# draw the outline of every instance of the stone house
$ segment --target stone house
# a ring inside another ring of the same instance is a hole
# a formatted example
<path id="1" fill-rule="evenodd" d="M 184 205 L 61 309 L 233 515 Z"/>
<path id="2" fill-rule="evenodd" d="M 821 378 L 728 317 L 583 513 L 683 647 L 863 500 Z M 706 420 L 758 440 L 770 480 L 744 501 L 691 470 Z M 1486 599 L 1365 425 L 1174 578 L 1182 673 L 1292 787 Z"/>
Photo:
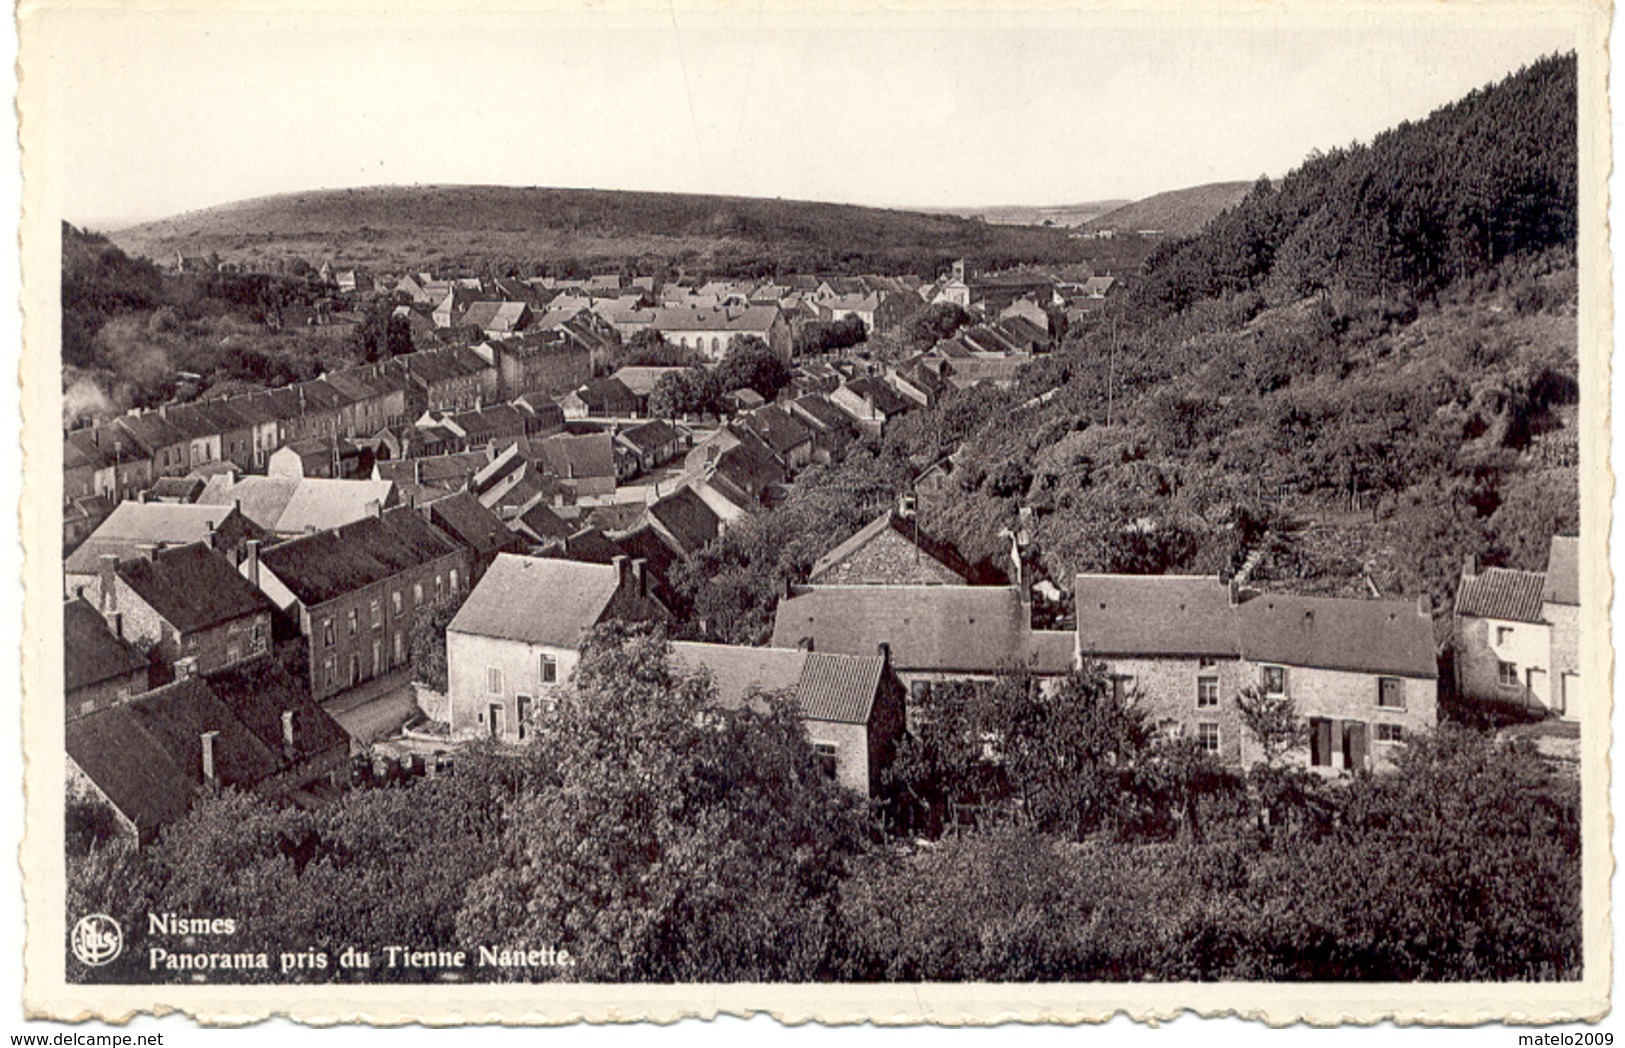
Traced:
<path id="1" fill-rule="evenodd" d="M 150 685 L 150 667 L 148 659 L 117 634 L 88 601 L 77 597 L 64 603 L 63 635 L 65 684 L 64 708 L 66 719 L 70 721 L 147 691 Z"/>
<path id="2" fill-rule="evenodd" d="M 349 736 L 268 656 L 242 663 L 229 672 L 205 677 L 189 674 L 171 684 L 71 721 L 66 728 L 69 789 L 99 799 L 115 812 L 123 836 L 138 845 L 152 842 L 162 828 L 184 816 L 198 796 L 211 789 L 236 788 L 276 801 L 314 802 L 343 786 L 349 753 Z"/>
<path id="3" fill-rule="evenodd" d="M 1255 592 L 1205 576 L 1080 575 L 1075 584 L 1078 659 L 1104 663 L 1119 700 L 1136 703 L 1162 731 L 1192 739 L 1227 764 L 1245 767 L 1259 758 L 1258 743 L 1244 732 L 1236 698 L 1245 689 L 1289 698 L 1309 729 L 1309 743 L 1293 757 L 1316 771 L 1385 768 L 1410 736 L 1433 728 L 1437 718 L 1437 663 L 1430 612 L 1414 602 L 1313 597 Z"/>
<path id="4" fill-rule="evenodd" d="M 643 562 L 620 556 L 608 565 L 500 554 L 451 622 L 447 632 L 448 699 L 452 737 L 487 737 L 515 743 L 529 738 L 534 716 L 552 704 L 555 691 L 568 679 L 578 663 L 583 636 L 596 625 L 614 619 L 628 622 L 661 621 L 669 612 L 649 593 Z"/>
<path id="5" fill-rule="evenodd" d="M 1471 557 L 1466 563 L 1455 603 L 1453 629 L 1454 667 L 1458 694 L 1469 701 L 1506 704 L 1574 719 L 1579 719 L 1579 599 L 1578 538 L 1553 536 L 1546 573 L 1497 568 L 1479 570 Z"/>
<path id="6" fill-rule="evenodd" d="M 882 771 L 890 764 L 905 727 L 904 688 L 890 670 L 885 652 L 868 656 L 819 653 L 793 649 L 763 648 L 684 642 L 672 642 L 672 661 L 683 669 L 703 669 L 714 683 L 720 704 L 731 709 L 746 705 L 755 694 L 780 693 L 793 695 L 816 760 L 832 779 L 866 797 L 877 789 Z"/>
<path id="7" fill-rule="evenodd" d="M 333 528 L 251 552 L 241 567 L 242 573 L 297 622 L 308 643 L 311 694 L 319 701 L 408 665 L 411 629 L 418 613 L 441 600 L 458 599 L 471 585 L 470 551 L 437 530 L 411 507 L 397 507 Z"/>
<path id="8" fill-rule="evenodd" d="M 174 668 L 184 661 L 200 672 L 213 672 L 270 650 L 273 607 L 258 590 L 245 582 L 227 558 L 204 543 L 194 543 L 121 560 L 113 554 L 104 555 L 94 597 L 96 609 L 115 634 L 133 644 L 149 645 L 164 664 Z"/>
<path id="9" fill-rule="evenodd" d="M 191 504 L 149 501 L 120 502 L 64 562 L 65 592 L 71 595 L 76 587 L 94 587 L 102 574 L 102 556 L 111 555 L 119 559 L 149 555 L 157 550 L 201 542 L 227 555 L 235 562 L 247 540 L 266 540 L 272 535 L 246 515 L 241 504 L 229 501 L 219 504 Z"/>

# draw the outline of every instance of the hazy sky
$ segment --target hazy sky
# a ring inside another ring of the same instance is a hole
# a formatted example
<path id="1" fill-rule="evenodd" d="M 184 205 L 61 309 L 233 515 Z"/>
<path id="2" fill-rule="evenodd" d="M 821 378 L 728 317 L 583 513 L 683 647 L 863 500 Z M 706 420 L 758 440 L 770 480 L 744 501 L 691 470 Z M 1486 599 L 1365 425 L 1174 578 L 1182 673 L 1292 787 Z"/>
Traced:
<path id="1" fill-rule="evenodd" d="M 1349 143 L 1436 107 L 1575 41 L 1562 22 L 1502 24 L 1484 8 L 1440 4 L 1373 11 L 1344 7 L 1336 17 L 1261 4 L 1204 13 L 1035 14 L 1002 10 L 804 13 L 746 3 L 703 11 L 672 8 L 516 15 L 428 11 L 277 13 L 60 11 L 50 77 L 57 113 L 50 119 L 64 218 L 102 228 L 280 191 L 393 183 L 483 183 L 711 192 L 903 206 L 1067 203 L 1143 195 L 1197 183 L 1284 174 L 1313 148 Z"/>

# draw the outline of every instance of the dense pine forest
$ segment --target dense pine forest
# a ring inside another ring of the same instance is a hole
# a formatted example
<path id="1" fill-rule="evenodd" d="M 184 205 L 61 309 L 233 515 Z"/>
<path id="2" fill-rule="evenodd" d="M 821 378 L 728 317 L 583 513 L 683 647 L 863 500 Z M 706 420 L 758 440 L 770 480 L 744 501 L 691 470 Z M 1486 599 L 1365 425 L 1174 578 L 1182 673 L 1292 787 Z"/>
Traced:
<path id="1" fill-rule="evenodd" d="M 1451 720 L 1407 745 L 1394 774 L 1324 779 L 1266 761 L 1244 771 L 1222 768 L 1191 742 L 1162 738 L 1087 664 L 1054 692 L 1017 677 L 937 689 L 871 805 L 817 775 L 805 735 L 782 700 L 711 716 L 712 682 L 672 670 L 660 635 L 598 631 L 537 746 L 466 753 L 452 776 L 352 792 L 322 812 L 278 811 L 242 795 L 210 797 L 140 853 L 104 847 L 94 806 L 70 802 L 69 912 L 97 909 L 139 926 L 148 911 L 238 915 L 243 927 L 231 950 L 310 948 L 463 947 L 484 943 L 566 947 L 575 963 L 542 971 L 474 970 L 457 978 L 624 980 L 1552 980 L 1581 976 L 1579 784 L 1527 744 Z M 835 465 L 809 467 L 780 506 L 742 521 L 674 573 L 692 638 L 762 643 L 786 581 L 905 493 L 921 468 L 953 455 L 953 498 L 921 504 L 921 522 L 978 562 L 1008 550 L 1007 528 L 1028 531 L 1030 567 L 1069 592 L 1074 571 L 1219 573 L 1248 565 L 1256 584 L 1298 591 L 1430 598 L 1443 622 L 1466 554 L 1491 564 L 1541 568 L 1552 533 L 1578 531 L 1576 61 L 1551 56 L 1434 114 L 1363 143 L 1316 153 L 1277 183 L 1265 180 L 1197 235 L 1162 244 L 1119 299 L 1073 328 L 1057 351 L 1032 363 L 1015 390 L 969 389 L 915 413 Z M 419 971 L 213 972 L 212 981 L 433 978 Z M 70 979 L 193 979 L 133 952 L 103 970 L 70 966 Z M 955 829 L 912 817 L 968 796 L 993 816 Z M 1044 740 L 987 770 L 988 738 Z M 868 348 L 878 358 L 917 349 L 906 338 Z"/>

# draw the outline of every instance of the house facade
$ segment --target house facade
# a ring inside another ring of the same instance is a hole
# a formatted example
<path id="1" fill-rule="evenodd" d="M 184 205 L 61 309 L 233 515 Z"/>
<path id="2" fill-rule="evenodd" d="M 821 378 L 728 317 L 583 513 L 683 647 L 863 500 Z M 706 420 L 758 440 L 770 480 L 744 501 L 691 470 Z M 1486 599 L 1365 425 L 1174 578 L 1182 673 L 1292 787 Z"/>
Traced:
<path id="1" fill-rule="evenodd" d="M 1479 569 L 1471 558 L 1466 562 L 1454 609 L 1453 634 L 1454 669 L 1458 694 L 1468 701 L 1516 706 L 1535 712 L 1547 712 L 1568 719 L 1579 719 L 1579 663 L 1578 538 L 1554 535 L 1546 573 L 1499 568 Z"/>
<path id="2" fill-rule="evenodd" d="M 666 619 L 667 609 L 650 595 L 644 563 L 619 556 L 609 565 L 499 554 L 446 630 L 449 719 L 453 738 L 485 737 L 513 743 L 530 739 L 534 718 L 553 704 L 557 692 L 578 665 L 583 638 L 595 626 L 610 619 L 632 622 Z"/>
<path id="3" fill-rule="evenodd" d="M 1288 698 L 1308 729 L 1308 742 L 1292 758 L 1319 772 L 1386 768 L 1408 739 L 1433 727 L 1437 719 L 1437 664 L 1430 613 L 1415 603 L 1257 593 L 1204 576 L 1139 576 L 1083 574 L 1076 577 L 1077 657 L 1104 664 L 1118 699 L 1134 703 L 1165 733 L 1190 739 L 1225 763 L 1244 767 L 1260 757 L 1258 743 L 1245 732 L 1236 698 L 1245 691 Z"/>

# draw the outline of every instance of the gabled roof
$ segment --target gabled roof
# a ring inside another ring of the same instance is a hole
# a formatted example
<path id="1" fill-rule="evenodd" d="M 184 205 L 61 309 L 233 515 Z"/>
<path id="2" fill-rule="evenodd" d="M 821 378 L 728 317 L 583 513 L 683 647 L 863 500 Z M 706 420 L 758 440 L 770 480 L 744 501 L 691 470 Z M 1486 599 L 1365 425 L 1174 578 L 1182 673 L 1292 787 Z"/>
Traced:
<path id="1" fill-rule="evenodd" d="M 591 410 L 608 409 L 627 406 L 634 403 L 636 399 L 633 393 L 618 379 L 612 376 L 590 382 L 576 390 L 574 395 Z"/>
<path id="2" fill-rule="evenodd" d="M 851 433 L 853 428 L 851 418 L 826 398 L 818 395 L 807 395 L 792 401 L 792 407 L 799 415 L 826 432 Z"/>
<path id="3" fill-rule="evenodd" d="M 670 423 L 663 420 L 654 420 L 627 429 L 619 434 L 619 438 L 640 451 L 648 453 L 654 452 L 676 440 L 680 434 Z"/>
<path id="4" fill-rule="evenodd" d="M 194 632 L 257 613 L 268 613 L 274 609 L 265 596 L 239 573 L 223 555 L 199 543 L 154 552 L 150 558 L 138 557 L 121 561 L 117 571 L 119 578 L 180 633 Z"/>
<path id="5" fill-rule="evenodd" d="M 1575 606 L 1579 606 L 1579 540 L 1577 536 L 1552 536 L 1543 597 L 1546 602 Z"/>
<path id="6" fill-rule="evenodd" d="M 1063 664 L 1055 645 L 1037 643 L 1018 593 L 1014 587 L 841 585 L 809 587 L 779 602 L 772 641 L 774 647 L 799 647 L 804 639 L 810 641 L 814 651 L 848 654 L 869 654 L 881 642 L 889 645 L 893 663 L 899 670 L 977 673 L 1020 669 L 1043 674 L 1065 673 L 1071 667 L 1070 648 Z"/>
<path id="7" fill-rule="evenodd" d="M 374 584 L 456 552 L 457 547 L 410 508 L 400 507 L 337 528 L 320 531 L 273 546 L 261 554 L 261 567 L 270 570 L 308 609 L 337 597 Z"/>
<path id="8" fill-rule="evenodd" d="M 759 436 L 775 454 L 783 455 L 812 439 L 812 432 L 808 425 L 780 405 L 774 404 L 752 412 L 743 418 L 744 425 Z"/>
<path id="9" fill-rule="evenodd" d="M 802 719 L 866 725 L 885 669 L 885 660 L 877 655 L 863 656 L 811 653 L 794 649 L 749 647 L 685 642 L 672 642 L 672 660 L 685 668 L 706 670 L 717 689 L 718 701 L 725 707 L 736 708 L 744 705 L 752 693 L 788 693 L 795 697 Z"/>
<path id="10" fill-rule="evenodd" d="M 513 532 L 499 517 L 484 506 L 469 492 L 463 491 L 435 501 L 429 507 L 430 521 L 454 540 L 472 550 L 477 557 L 487 557 L 504 550 L 512 551 L 522 546 Z"/>
<path id="11" fill-rule="evenodd" d="M 1542 573 L 1491 567 L 1475 575 L 1464 575 L 1459 586 L 1454 613 L 1459 617 L 1487 618 L 1536 623 L 1543 622 L 1543 593 L 1547 586 L 1546 575 Z"/>
<path id="12" fill-rule="evenodd" d="M 720 519 L 697 493 L 690 488 L 685 487 L 649 505 L 647 513 L 677 544 L 683 554 L 695 553 L 717 537 L 721 529 Z"/>
<path id="13" fill-rule="evenodd" d="M 654 330 L 660 331 L 736 333 L 757 333 L 767 331 L 777 319 L 779 312 L 776 306 L 759 306 L 696 308 L 679 306 L 658 308 L 650 326 Z"/>
<path id="14" fill-rule="evenodd" d="M 234 484 L 228 476 L 212 477 L 199 498 L 199 504 L 227 504 L 240 498 L 245 515 L 266 529 L 282 535 L 293 535 L 340 526 L 363 518 L 371 512 L 370 502 L 386 508 L 395 501 L 394 484 L 387 480 L 351 480 L 316 477 L 293 478 L 289 487 L 289 478 L 241 477 Z"/>
<path id="15" fill-rule="evenodd" d="M 668 374 L 679 373 L 689 369 L 681 367 L 642 366 L 629 366 L 618 369 L 611 377 L 619 381 L 636 396 L 643 397 L 649 396 L 661 378 Z"/>
<path id="16" fill-rule="evenodd" d="M 517 331 L 529 316 L 529 308 L 526 303 L 503 301 L 498 302 L 482 301 L 471 304 L 462 318 L 462 324 L 490 331 Z"/>
<path id="17" fill-rule="evenodd" d="M 612 439 L 607 432 L 583 435 L 555 434 L 544 438 L 539 445 L 548 472 L 561 479 L 612 478 L 616 476 Z"/>
<path id="18" fill-rule="evenodd" d="M 514 519 L 515 526 L 522 526 L 527 533 L 538 542 L 546 542 L 552 540 L 564 540 L 571 534 L 572 528 L 548 506 L 545 497 L 538 497 L 521 509 Z"/>
<path id="19" fill-rule="evenodd" d="M 116 419 L 114 424 L 125 432 L 149 456 L 161 448 L 186 442 L 188 438 L 184 432 L 171 424 L 157 411 L 149 411 L 136 414 L 127 414 Z"/>
<path id="20" fill-rule="evenodd" d="M 783 470 L 776 458 L 759 443 L 742 442 L 722 452 L 714 466 L 711 476 L 725 479 L 753 497 L 759 498 L 764 490 L 770 485 L 783 483 L 785 479 Z"/>
<path id="21" fill-rule="evenodd" d="M 1409 601 L 1353 599 L 1242 592 L 1238 603 L 1231 604 L 1228 588 L 1213 577 L 1102 575 L 1077 575 L 1074 594 L 1080 651 L 1086 656 L 1200 656 L 1236 658 L 1292 666 L 1433 678 L 1437 672 L 1431 619 Z"/>
<path id="22" fill-rule="evenodd" d="M 888 510 L 823 556 L 813 565 L 808 580 L 814 582 L 872 542 L 877 536 L 888 531 L 894 532 L 937 562 L 967 582 L 972 581 L 972 568 L 952 544 L 938 540 L 921 530 L 916 517 L 902 517 L 894 510 Z"/>
<path id="23" fill-rule="evenodd" d="M 861 399 L 872 404 L 874 408 L 886 417 L 896 416 L 909 410 L 912 406 L 881 379 L 871 376 L 852 380 L 844 387 Z"/>
<path id="24" fill-rule="evenodd" d="M 336 720 L 311 699 L 308 686 L 288 672 L 275 657 L 267 654 L 237 663 L 226 669 L 206 675 L 204 679 L 210 690 L 269 751 L 280 754 L 285 762 L 304 762 L 339 749 L 348 750 L 351 737 Z M 283 715 L 292 711 L 293 744 L 290 750 L 284 735 Z"/>
<path id="25" fill-rule="evenodd" d="M 149 662 L 126 642 L 115 635 L 100 614 L 85 600 L 76 598 L 65 602 L 64 609 L 63 647 L 65 658 L 65 688 L 68 693 L 105 681 L 123 677 L 147 668 Z"/>
<path id="26" fill-rule="evenodd" d="M 231 505 L 125 501 L 119 504 L 72 555 L 65 560 L 64 569 L 67 574 L 94 574 L 99 572 L 99 556 L 110 554 L 122 557 L 149 551 L 160 546 L 174 546 L 207 540 L 211 526 L 218 529 L 227 523 L 233 512 Z"/>
<path id="27" fill-rule="evenodd" d="M 447 631 L 564 648 L 578 648 L 585 634 L 603 619 L 619 588 L 619 573 L 616 566 L 584 563 L 568 560 L 529 557 L 500 553 L 448 627 Z"/>
<path id="28" fill-rule="evenodd" d="M 450 417 L 450 422 L 463 432 L 471 444 L 484 443 L 499 435 L 520 435 L 525 432 L 530 418 L 529 414 L 510 404 L 498 404 L 472 411 L 455 414 Z"/>

